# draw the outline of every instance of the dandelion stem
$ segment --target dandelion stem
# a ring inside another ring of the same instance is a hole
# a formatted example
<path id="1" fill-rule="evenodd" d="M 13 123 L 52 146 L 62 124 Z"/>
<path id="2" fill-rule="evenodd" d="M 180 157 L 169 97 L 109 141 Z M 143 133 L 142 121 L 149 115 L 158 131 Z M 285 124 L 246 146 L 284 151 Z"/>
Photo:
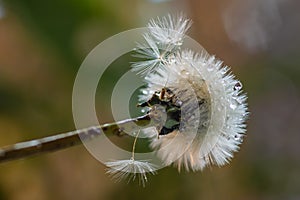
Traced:
<path id="1" fill-rule="evenodd" d="M 121 136 L 125 135 L 127 133 L 135 131 L 140 130 L 140 126 L 145 127 L 154 126 L 150 123 L 151 119 L 148 114 L 140 117 L 129 119 L 124 120 L 117 122 L 96 126 L 92 126 L 88 128 L 77 130 L 55 135 L 29 141 L 18 143 L 0 148 L 0 163 L 19 159 L 23 159 L 30 156 L 44 153 L 57 151 L 63 149 L 65 149 L 77 145 L 82 144 L 83 141 L 92 139 L 100 135 L 103 133 L 108 136 L 114 135 Z"/>

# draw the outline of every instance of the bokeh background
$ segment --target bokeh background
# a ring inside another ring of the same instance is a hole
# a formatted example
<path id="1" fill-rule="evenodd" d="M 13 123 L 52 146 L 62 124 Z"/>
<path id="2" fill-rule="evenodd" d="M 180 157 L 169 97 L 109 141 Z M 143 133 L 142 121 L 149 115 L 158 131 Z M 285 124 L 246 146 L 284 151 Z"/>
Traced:
<path id="1" fill-rule="evenodd" d="M 240 151 L 235 156 L 231 164 L 221 168 L 213 167 L 202 172 L 192 173 L 183 172 L 179 174 L 176 169 L 170 167 L 160 170 L 158 175 L 149 177 L 149 182 L 144 189 L 136 183 L 114 183 L 105 173 L 105 167 L 91 156 L 83 146 L 75 147 L 58 152 L 7 163 L 0 165 L 0 199 L 29 200 L 40 199 L 131 199 L 250 199 L 300 199 L 300 105 L 299 101 L 300 75 L 300 2 L 296 0 L 162 0 L 132 0 L 122 1 L 86 0 L 59 0 L 49 1 L 27 0 L 0 0 L 0 146 L 75 129 L 72 116 L 72 89 L 74 80 L 81 63 L 89 52 L 99 43 L 109 37 L 127 29 L 144 26 L 149 19 L 169 13 L 184 12 L 194 22 L 189 34 L 206 48 L 208 52 L 215 55 L 229 65 L 242 82 L 249 97 L 250 116 L 247 135 Z M 129 59 L 120 59 L 106 74 L 101 92 L 97 97 L 98 111 L 106 123 L 111 120 L 109 92 L 120 75 L 129 69 Z"/>

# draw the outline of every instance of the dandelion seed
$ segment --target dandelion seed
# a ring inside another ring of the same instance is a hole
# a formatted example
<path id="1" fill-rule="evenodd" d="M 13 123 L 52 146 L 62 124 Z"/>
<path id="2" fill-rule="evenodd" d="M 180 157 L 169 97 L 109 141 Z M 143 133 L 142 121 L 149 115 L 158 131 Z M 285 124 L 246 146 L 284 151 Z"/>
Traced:
<path id="1" fill-rule="evenodd" d="M 140 131 L 139 131 L 135 138 L 132 149 L 132 155 L 131 159 L 125 160 L 118 160 L 109 162 L 105 162 L 105 164 L 108 168 L 107 173 L 111 175 L 112 179 L 116 181 L 117 182 L 119 182 L 123 180 L 128 180 L 128 182 L 133 181 L 138 177 L 139 184 L 145 187 L 145 183 L 148 181 L 147 177 L 147 173 L 149 173 L 153 175 L 156 174 L 157 167 L 153 164 L 146 160 L 143 160 L 137 161 L 134 156 L 137 139 L 139 135 Z"/>
<path id="2" fill-rule="evenodd" d="M 141 161 L 137 161 L 133 159 L 129 159 L 127 160 L 119 160 L 110 162 L 106 162 L 105 165 L 110 168 L 107 171 L 107 173 L 111 174 L 112 179 L 116 181 L 117 182 L 121 182 L 119 181 L 128 179 L 128 183 L 132 181 L 134 181 L 138 176 L 139 184 L 145 186 L 145 184 L 148 180 L 147 177 L 147 173 L 149 173 L 153 175 L 156 174 L 156 170 L 157 170 L 155 165 L 145 160 Z"/>
<path id="3" fill-rule="evenodd" d="M 146 75 L 150 73 L 156 73 L 157 69 L 163 67 L 166 63 L 170 61 L 169 57 L 179 50 L 181 45 L 183 44 L 183 40 L 187 31 L 191 25 L 191 21 L 187 19 L 181 14 L 176 17 L 169 15 L 166 17 L 158 18 L 155 20 L 151 20 L 148 26 L 149 32 L 144 34 L 145 43 L 138 44 L 134 56 L 136 57 L 146 59 L 143 61 L 136 62 L 132 64 L 132 70 L 139 74 Z"/>
<path id="4" fill-rule="evenodd" d="M 169 45 L 172 46 L 181 46 L 183 42 L 183 40 L 188 29 L 190 28 L 191 24 L 191 20 L 187 19 L 183 14 L 180 14 L 176 16 L 173 16 L 169 14 L 168 16 L 160 18 L 155 19 L 157 20 L 152 19 L 148 25 L 151 34 L 156 42 L 156 43 Z"/>

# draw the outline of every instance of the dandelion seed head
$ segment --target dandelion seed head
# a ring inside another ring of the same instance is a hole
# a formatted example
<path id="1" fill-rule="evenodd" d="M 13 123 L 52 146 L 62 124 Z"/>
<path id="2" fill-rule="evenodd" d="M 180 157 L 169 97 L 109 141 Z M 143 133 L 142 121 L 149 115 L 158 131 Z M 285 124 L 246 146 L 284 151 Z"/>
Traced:
<path id="1" fill-rule="evenodd" d="M 191 21 L 180 15 L 176 17 L 170 15 L 152 20 L 148 25 L 148 32 L 143 35 L 144 43 L 138 43 L 134 56 L 144 60 L 132 64 L 132 71 L 142 75 L 147 86 L 141 89 L 139 97 L 139 104 L 152 120 L 153 127 L 148 127 L 141 131 L 150 138 L 150 146 L 161 160 L 164 166 L 175 165 L 179 171 L 182 169 L 196 171 L 201 170 L 210 165 L 223 166 L 232 159 L 234 152 L 238 151 L 246 131 L 245 121 L 248 115 L 246 97 L 242 90 L 242 85 L 230 71 L 229 67 L 223 65 L 222 61 L 201 50 L 200 54 L 182 47 L 186 31 L 191 25 Z M 139 161 L 134 160 L 134 152 L 137 135 L 132 150 L 132 158 L 128 160 L 120 160 L 104 163 L 109 167 L 107 171 L 116 182 L 126 179 L 133 182 L 137 176 L 143 187 L 147 181 L 147 173 L 154 174 L 159 167 L 145 160 Z"/>
<path id="2" fill-rule="evenodd" d="M 212 56 L 201 56 L 188 50 L 184 50 L 174 54 L 174 61 L 165 63 L 164 68 L 157 69 L 156 73 L 150 74 L 144 78 L 148 84 L 148 88 L 142 89 L 147 94 L 159 90 L 164 87 L 170 88 L 182 103 L 182 108 L 180 128 L 167 135 L 152 138 L 151 147 L 157 150 L 157 154 L 166 165 L 175 164 L 180 171 L 183 166 L 187 170 L 200 170 L 209 165 L 214 165 L 221 166 L 229 162 L 233 155 L 239 148 L 246 130 L 245 121 L 248 114 L 247 110 L 246 97 L 242 92 L 242 85 L 229 71 L 229 67 L 223 67 L 221 61 Z M 153 137 L 155 129 L 146 129 L 145 132 Z M 141 94 L 140 101 L 146 100 L 150 96 Z"/>
<path id="3" fill-rule="evenodd" d="M 104 163 L 108 168 L 107 172 L 112 178 L 114 181 L 119 182 L 127 179 L 128 183 L 135 180 L 137 176 L 140 185 L 145 186 L 145 184 L 148 180 L 147 177 L 147 173 L 152 174 L 152 175 L 156 174 L 157 167 L 153 164 L 148 161 L 144 160 L 142 161 L 138 161 L 133 159 L 130 159 L 126 160 L 118 160 Z"/>

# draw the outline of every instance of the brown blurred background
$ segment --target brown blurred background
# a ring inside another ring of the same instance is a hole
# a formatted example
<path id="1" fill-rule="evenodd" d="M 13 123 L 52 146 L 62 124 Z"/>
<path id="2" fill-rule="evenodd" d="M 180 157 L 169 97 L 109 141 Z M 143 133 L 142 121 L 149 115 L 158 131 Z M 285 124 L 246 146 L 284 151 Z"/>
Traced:
<path id="1" fill-rule="evenodd" d="M 0 165 L 0 199 L 12 199 L 17 200 L 32 199 L 131 199 L 252 199 L 300 199 L 300 105 L 299 101 L 300 75 L 300 2 L 296 0 L 189 0 L 185 1 L 175 0 L 135 0 L 119 1 L 90 0 L 84 1 L 72 0 L 37 1 L 0 0 L 0 146 L 74 129 L 72 114 L 72 89 L 77 70 L 85 57 L 98 43 L 119 32 L 132 28 L 144 26 L 149 19 L 169 13 L 185 12 L 194 22 L 189 34 L 206 48 L 208 52 L 215 55 L 229 65 L 242 82 L 249 97 L 250 116 L 247 135 L 239 153 L 236 154 L 231 164 L 221 168 L 214 167 L 197 173 L 178 173 L 173 167 L 160 170 L 158 175 L 149 177 L 150 181 L 144 189 L 135 183 L 115 183 L 106 175 L 104 166 L 93 158 L 84 147 L 76 147 L 58 152 Z M 120 70 L 129 69 L 129 60 L 117 63 L 119 67 L 107 72 L 104 89 L 108 91 L 111 86 L 110 81 L 117 79 Z M 97 98 L 99 106 L 110 108 L 109 98 Z M 108 116 L 104 121 L 112 120 L 110 110 L 98 109 L 102 116 Z"/>

